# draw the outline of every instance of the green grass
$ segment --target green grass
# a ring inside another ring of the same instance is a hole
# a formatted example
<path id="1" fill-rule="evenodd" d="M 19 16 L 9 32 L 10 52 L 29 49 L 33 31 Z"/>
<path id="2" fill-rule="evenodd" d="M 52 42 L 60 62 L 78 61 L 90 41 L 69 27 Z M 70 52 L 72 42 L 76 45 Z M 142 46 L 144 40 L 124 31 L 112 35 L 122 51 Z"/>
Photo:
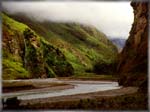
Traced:
<path id="1" fill-rule="evenodd" d="M 29 78 L 30 76 L 28 71 L 23 67 L 23 63 L 21 59 L 21 57 L 12 54 L 7 51 L 3 50 L 2 53 L 3 58 L 2 59 L 2 65 L 3 73 L 2 78 L 5 79 L 16 79 L 20 78 L 24 79 L 25 78 Z"/>
<path id="2" fill-rule="evenodd" d="M 22 23 L 15 21 L 11 18 L 2 13 L 1 14 L 3 21 L 3 23 L 6 25 L 11 25 L 11 29 L 12 27 L 13 29 L 21 32 L 22 34 L 24 30 L 24 29 L 28 27 L 28 26 Z"/>
<path id="3" fill-rule="evenodd" d="M 3 79 L 12 79 L 25 78 L 29 78 L 30 77 L 28 71 L 24 69 L 22 63 L 8 59 L 3 59 L 2 63 L 3 67 L 3 77 L 2 75 Z"/>

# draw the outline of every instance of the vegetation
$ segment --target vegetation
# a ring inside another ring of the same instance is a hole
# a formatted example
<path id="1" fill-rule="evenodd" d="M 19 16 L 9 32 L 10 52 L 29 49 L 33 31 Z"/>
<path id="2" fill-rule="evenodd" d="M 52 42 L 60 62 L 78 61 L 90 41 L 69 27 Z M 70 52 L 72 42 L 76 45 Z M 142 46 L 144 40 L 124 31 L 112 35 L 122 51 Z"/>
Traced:
<path id="1" fill-rule="evenodd" d="M 72 66 L 68 62 L 63 54 L 59 49 L 52 45 L 43 38 L 38 35 L 26 25 L 15 21 L 4 14 L 2 14 L 3 20 L 3 70 L 3 78 L 6 79 L 30 78 L 40 78 L 38 77 L 44 78 L 49 77 L 64 76 L 68 76 L 73 75 L 73 70 Z M 17 27 L 21 26 L 20 27 L 20 28 Z"/>
<path id="2" fill-rule="evenodd" d="M 117 53 L 117 48 L 110 42 L 104 34 L 92 26 L 83 25 L 78 23 L 57 23 L 48 21 L 40 22 L 21 14 L 15 14 L 17 15 L 12 15 L 12 17 L 19 21 L 28 25 L 38 34 L 46 39 L 49 43 L 57 48 L 62 51 L 68 61 L 73 67 L 74 70 L 78 72 L 84 72 L 88 69 L 93 69 L 93 66 L 100 61 L 109 63 L 113 62 L 116 58 L 118 51 Z"/>
<path id="3" fill-rule="evenodd" d="M 111 62 L 112 63 L 102 62 L 101 61 L 97 63 L 94 65 L 93 73 L 94 72 L 98 74 L 108 74 L 108 75 L 116 73 L 116 68 L 117 70 L 116 66 L 117 68 L 117 61 Z"/>
<path id="4" fill-rule="evenodd" d="M 2 13 L 3 21 L 3 34 L 4 38 L 3 43 L 3 50 L 5 55 L 9 54 L 17 58 L 16 62 L 21 63 L 21 67 L 25 70 L 23 77 L 27 75 L 24 74 L 28 73 L 28 78 L 48 77 L 65 76 L 70 76 L 76 73 L 81 73 L 85 72 L 92 71 L 95 64 L 99 62 L 112 63 L 116 59 L 117 51 L 116 47 L 110 42 L 104 34 L 93 27 L 91 27 L 75 23 L 60 23 L 46 22 L 48 21 L 43 22 L 33 21 L 25 16 L 20 23 L 15 20 L 20 21 L 21 17 L 14 18 L 17 20 L 12 19 L 6 15 L 7 14 Z M 6 59 L 8 59 L 8 56 L 2 56 Z M 4 73 L 7 74 L 7 70 L 4 69 Z M 7 75 L 3 76 L 7 79 Z M 2 62 L 6 65 L 5 61 Z M 13 72 L 11 72 L 13 77 Z"/>
<path id="5" fill-rule="evenodd" d="M 77 73 L 69 78 L 73 79 L 77 79 L 90 80 L 104 80 L 117 81 L 118 79 L 116 75 L 114 75 L 108 74 L 110 75 L 106 74 L 102 74 L 90 73 L 79 73 L 81 72 Z"/>
<path id="6" fill-rule="evenodd" d="M 29 76 L 29 72 L 23 68 L 23 67 L 22 63 L 14 61 L 10 59 L 3 59 L 2 66 L 3 64 L 3 79 L 18 79 L 20 78 L 23 79 L 31 77 Z"/>

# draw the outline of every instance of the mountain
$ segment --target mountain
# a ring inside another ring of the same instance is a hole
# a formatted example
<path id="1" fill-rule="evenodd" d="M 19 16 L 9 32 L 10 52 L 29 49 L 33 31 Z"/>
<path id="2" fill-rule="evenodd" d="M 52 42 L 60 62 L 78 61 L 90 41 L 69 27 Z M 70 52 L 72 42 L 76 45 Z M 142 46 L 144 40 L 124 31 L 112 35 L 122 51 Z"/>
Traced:
<path id="1" fill-rule="evenodd" d="M 142 90 L 147 90 L 147 86 L 148 66 L 148 13 L 148 3 L 146 2 L 132 2 L 132 4 L 131 4 L 134 10 L 134 22 L 131 29 L 129 38 L 128 38 L 126 43 L 125 46 L 120 54 L 119 59 L 118 71 L 120 75 L 120 79 L 119 81 L 120 85 L 129 86 L 141 86 Z"/>
<path id="2" fill-rule="evenodd" d="M 110 40 L 112 41 L 114 45 L 116 45 L 119 51 L 121 51 L 125 45 L 126 39 L 118 38 L 111 38 Z"/>
<path id="3" fill-rule="evenodd" d="M 35 78 L 42 77 L 40 78 L 63 76 L 70 76 L 78 72 L 84 72 L 87 70 L 92 70 L 94 65 L 98 62 L 102 62 L 107 64 L 115 61 L 118 52 L 116 47 L 107 38 L 104 34 L 93 27 L 77 23 L 59 23 L 48 21 L 44 21 L 40 22 L 23 14 L 19 14 L 11 15 L 4 13 L 2 13 L 3 23 L 3 79 L 31 78 Z"/>
<path id="4" fill-rule="evenodd" d="M 79 61 L 82 65 L 83 66 L 82 69 L 86 68 L 85 67 L 85 65 L 90 65 L 90 63 L 88 63 L 88 61 L 80 59 L 83 57 L 83 58 L 96 63 L 98 58 L 101 61 L 105 61 L 105 62 L 109 60 L 111 62 L 114 58 L 116 55 L 116 48 L 112 43 L 112 42 L 108 40 L 105 34 L 97 30 L 95 27 L 81 24 L 77 23 L 60 23 L 48 21 L 39 22 L 34 19 L 24 15 L 24 14 L 19 13 L 15 15 L 12 15 L 12 18 L 16 19 L 18 21 L 22 22 L 26 24 L 39 34 L 39 35 L 43 37 L 50 43 L 55 46 L 59 48 L 66 49 L 64 52 L 70 50 L 68 51 L 72 50 L 71 54 L 76 55 L 75 58 L 77 57 Z M 73 64 L 75 61 L 76 60 L 72 61 L 72 57 L 68 57 L 68 53 L 64 53 L 72 62 Z M 85 58 L 85 53 L 87 58 Z M 112 56 L 112 58 L 109 57 Z"/>
<path id="5" fill-rule="evenodd" d="M 16 21 L 10 18 L 6 15 L 2 13 L 3 21 L 3 38 L 2 42 L 3 52 L 3 62 L 2 60 L 3 68 L 3 79 L 8 79 L 29 78 L 39 78 L 39 77 L 43 78 L 50 77 L 61 76 L 65 75 L 66 76 L 73 75 L 73 69 L 69 62 L 66 59 L 63 53 L 57 48 L 51 45 L 41 37 L 38 35 L 31 29 L 26 25 Z"/>

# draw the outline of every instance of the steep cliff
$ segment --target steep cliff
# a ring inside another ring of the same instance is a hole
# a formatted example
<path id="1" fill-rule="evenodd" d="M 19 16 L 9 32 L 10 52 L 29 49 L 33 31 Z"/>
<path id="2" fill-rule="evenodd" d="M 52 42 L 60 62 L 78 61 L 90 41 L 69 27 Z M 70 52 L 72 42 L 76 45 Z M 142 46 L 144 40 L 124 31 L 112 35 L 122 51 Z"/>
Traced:
<path id="1" fill-rule="evenodd" d="M 134 11 L 134 23 L 132 24 L 132 28 L 130 32 L 130 35 L 127 41 L 123 50 L 120 55 L 120 61 L 118 67 L 118 71 L 120 75 L 120 79 L 119 81 L 120 85 L 129 86 L 142 86 L 146 88 L 148 75 L 148 61 L 148 39 L 148 3 L 146 2 L 132 2 L 131 5 L 133 7 Z"/>

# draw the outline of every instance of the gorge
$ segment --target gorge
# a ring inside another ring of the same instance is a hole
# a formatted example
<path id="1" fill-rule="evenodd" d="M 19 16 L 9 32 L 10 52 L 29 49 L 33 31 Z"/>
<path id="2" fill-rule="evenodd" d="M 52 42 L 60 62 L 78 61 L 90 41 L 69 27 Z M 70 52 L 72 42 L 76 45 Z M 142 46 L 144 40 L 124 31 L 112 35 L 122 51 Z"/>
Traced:
<path id="1" fill-rule="evenodd" d="M 50 98 L 21 100 L 22 105 L 9 108 L 14 109 L 64 109 L 78 109 L 111 110 L 148 110 L 148 68 L 148 27 L 148 2 L 136 2 L 132 1 L 131 5 L 134 11 L 134 21 L 128 38 L 122 51 L 119 53 L 116 46 L 109 40 L 105 34 L 94 27 L 78 23 L 64 23 L 48 21 L 38 21 L 33 19 L 22 13 L 18 13 L 12 14 L 4 10 L 1 14 L 3 19 L 2 26 L 3 37 L 2 42 L 2 53 L 3 58 L 2 62 L 3 68 L 3 72 L 2 76 L 3 80 L 3 84 L 4 96 L 12 89 L 12 95 L 14 91 L 22 92 L 21 87 L 33 90 L 40 89 L 45 87 L 51 89 L 51 86 L 68 86 L 66 81 L 81 81 L 82 83 L 86 80 L 89 84 L 86 88 L 90 89 L 90 82 L 92 79 L 91 88 L 95 81 L 95 80 L 102 81 L 109 81 L 113 84 L 113 81 L 118 81 L 120 87 L 115 85 L 114 90 L 100 91 L 96 91 L 92 93 L 88 92 L 80 94 L 70 94 L 67 96 L 62 96 Z M 57 84 L 55 80 L 51 83 L 48 78 L 56 78 L 64 83 Z M 37 81 L 38 83 L 32 84 L 38 80 L 43 80 L 43 82 Z M 32 80 L 26 82 L 24 80 Z"/>

